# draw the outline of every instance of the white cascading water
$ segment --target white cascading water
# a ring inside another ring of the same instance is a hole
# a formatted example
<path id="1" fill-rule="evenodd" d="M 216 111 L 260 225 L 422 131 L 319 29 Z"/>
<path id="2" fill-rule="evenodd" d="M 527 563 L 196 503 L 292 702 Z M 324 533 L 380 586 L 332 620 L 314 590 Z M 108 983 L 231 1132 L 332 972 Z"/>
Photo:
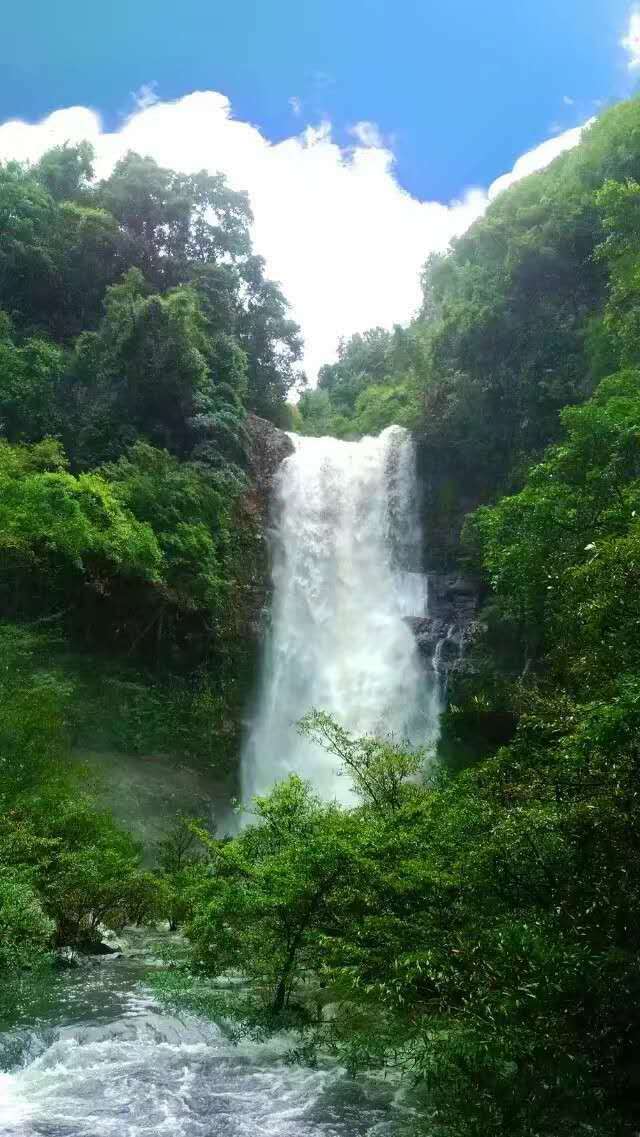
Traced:
<path id="1" fill-rule="evenodd" d="M 246 802 L 292 772 L 300 773 L 325 799 L 352 800 L 349 782 L 338 775 L 335 758 L 299 735 L 295 724 L 311 708 L 329 712 L 354 735 L 381 734 L 416 745 L 430 744 L 438 734 L 439 688 L 431 669 L 424 670 L 408 618 L 426 616 L 426 579 L 420 571 L 421 553 L 414 446 L 409 433 L 399 427 L 389 427 L 378 437 L 367 437 L 358 442 L 292 436 L 296 451 L 283 462 L 276 479 L 276 527 L 273 537 L 273 608 L 256 716 L 243 755 L 243 797 Z"/>
<path id="2" fill-rule="evenodd" d="M 49 1010 L 37 1002 L 28 1010 L 29 1021 L 0 1035 L 0 1137 L 357 1137 L 398 1137 L 412 1118 L 411 1103 L 393 1093 L 393 1084 L 351 1078 L 333 1062 L 321 1062 L 313 1069 L 288 1063 L 284 1057 L 291 1047 L 291 1036 L 283 1035 L 266 1042 L 230 1041 L 226 1027 L 186 1013 L 170 1014 L 145 986 L 151 964 L 134 956 L 59 973 L 53 980 L 56 997 Z M 146 942 L 153 953 L 153 933 L 131 928 L 124 934 L 127 950 L 134 951 Z M 162 935 L 156 938 L 157 948 L 164 942 Z"/>

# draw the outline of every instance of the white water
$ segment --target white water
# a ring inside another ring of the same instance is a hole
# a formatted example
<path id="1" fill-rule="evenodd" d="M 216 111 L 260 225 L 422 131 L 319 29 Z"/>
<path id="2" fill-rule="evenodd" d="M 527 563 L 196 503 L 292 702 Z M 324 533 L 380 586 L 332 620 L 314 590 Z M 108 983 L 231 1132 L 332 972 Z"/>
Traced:
<path id="1" fill-rule="evenodd" d="M 313 1069 L 289 1065 L 284 1059 L 291 1040 L 281 1037 L 268 1044 L 245 1042 L 235 1047 L 218 1025 L 187 1015 L 178 1017 L 163 1011 L 150 992 L 137 984 L 145 971 L 124 960 L 65 975 L 61 981 L 57 1009 L 37 1026 L 0 1035 L 0 1137 L 395 1137 L 409 1108 L 398 1090 L 367 1079 L 353 1081 L 336 1065 L 325 1064 Z"/>
<path id="2" fill-rule="evenodd" d="M 385 734 L 416 745 L 432 742 L 437 734 L 439 695 L 433 672 L 425 673 L 407 617 L 426 615 L 426 578 L 420 573 L 421 537 L 418 519 L 414 445 L 406 431 L 392 426 L 378 436 L 351 443 L 329 438 L 294 438 L 295 452 L 284 461 L 276 479 L 276 527 L 273 537 L 273 592 L 272 626 L 265 653 L 261 694 L 243 758 L 243 794 L 245 802 L 294 770 L 308 779 L 325 798 L 352 799 L 348 781 L 337 774 L 335 760 L 297 734 L 296 723 L 310 709 L 328 711 L 353 734 Z"/>

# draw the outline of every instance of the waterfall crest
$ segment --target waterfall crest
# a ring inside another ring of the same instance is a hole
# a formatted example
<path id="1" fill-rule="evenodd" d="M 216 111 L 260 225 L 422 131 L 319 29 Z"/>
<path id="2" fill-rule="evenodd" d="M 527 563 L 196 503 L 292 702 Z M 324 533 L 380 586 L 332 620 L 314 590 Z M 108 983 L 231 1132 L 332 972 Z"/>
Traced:
<path id="1" fill-rule="evenodd" d="M 419 745 L 435 740 L 439 709 L 438 684 L 431 669 L 425 670 L 408 619 L 426 615 L 426 579 L 421 572 L 421 537 L 418 515 L 414 446 L 409 433 L 398 427 L 389 427 L 378 437 L 367 437 L 358 442 L 292 436 L 296 451 L 283 461 L 277 476 L 273 544 L 273 599 L 271 629 L 265 648 L 261 685 L 255 717 L 242 758 L 243 800 L 267 790 L 279 779 L 294 771 L 311 781 L 322 797 L 352 801 L 349 782 L 336 774 L 336 760 L 297 733 L 296 722 L 312 708 L 329 712 L 353 734 L 384 734 Z"/>

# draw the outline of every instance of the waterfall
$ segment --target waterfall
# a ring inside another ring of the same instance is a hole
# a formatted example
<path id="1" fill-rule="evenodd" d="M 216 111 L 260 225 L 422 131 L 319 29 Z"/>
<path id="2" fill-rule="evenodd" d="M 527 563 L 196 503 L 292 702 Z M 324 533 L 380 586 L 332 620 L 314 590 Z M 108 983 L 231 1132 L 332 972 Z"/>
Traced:
<path id="1" fill-rule="evenodd" d="M 296 450 L 281 465 L 275 482 L 275 529 L 272 536 L 273 594 L 271 630 L 266 643 L 258 703 L 242 759 L 243 800 L 266 791 L 279 779 L 294 771 L 311 781 L 322 797 L 353 801 L 347 779 L 338 777 L 335 759 L 298 734 L 295 723 L 310 709 L 326 710 L 353 734 L 381 734 L 416 745 L 432 743 L 437 735 L 440 685 L 432 669 L 424 669 L 408 619 L 427 615 L 426 579 L 420 570 L 422 542 L 418 517 L 414 445 L 408 432 L 391 426 L 378 437 L 367 437 L 358 442 L 291 436 Z"/>

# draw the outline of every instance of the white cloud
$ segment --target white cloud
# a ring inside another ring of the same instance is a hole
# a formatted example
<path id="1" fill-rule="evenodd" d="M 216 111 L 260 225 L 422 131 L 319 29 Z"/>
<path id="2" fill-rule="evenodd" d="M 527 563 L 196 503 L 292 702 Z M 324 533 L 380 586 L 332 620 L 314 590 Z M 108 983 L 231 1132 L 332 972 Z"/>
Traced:
<path id="1" fill-rule="evenodd" d="M 573 106 L 575 103 L 575 99 L 568 95 L 564 95 L 562 100 L 564 104 L 569 107 Z"/>
<path id="2" fill-rule="evenodd" d="M 386 149 L 380 130 L 376 123 L 367 120 L 358 122 L 351 127 L 349 132 L 362 146 Z"/>
<path id="3" fill-rule="evenodd" d="M 159 101 L 159 97 L 157 93 L 157 87 L 158 85 L 156 81 L 142 84 L 139 89 L 131 93 L 136 109 L 143 110 Z"/>
<path id="4" fill-rule="evenodd" d="M 322 363 L 334 358 L 338 339 L 377 324 L 385 326 L 407 320 L 419 302 L 419 272 L 429 251 L 445 250 L 452 237 L 465 231 L 500 191 L 579 141 L 579 128 L 552 139 L 520 158 L 511 172 L 496 180 L 488 191 L 470 189 L 461 200 L 446 204 L 416 199 L 399 185 L 394 172 L 394 157 L 369 122 L 357 124 L 356 146 L 341 148 L 333 139 L 329 123 L 309 128 L 274 145 L 255 126 L 233 118 L 227 97 L 215 92 L 197 92 L 172 103 L 158 102 L 137 109 L 115 133 L 104 132 L 98 114 L 81 106 L 57 111 L 36 125 L 11 120 L 0 127 L 0 159 L 36 160 L 47 148 L 63 142 L 89 139 L 97 149 L 97 173 L 103 177 L 122 154 L 132 148 L 186 172 L 207 168 L 225 172 L 233 188 L 248 189 L 255 218 L 254 243 L 265 258 L 270 275 L 281 282 L 306 339 L 305 363 L 311 377 Z"/>
<path id="5" fill-rule="evenodd" d="M 627 53 L 628 57 L 628 69 L 633 70 L 640 68 L 640 7 L 636 5 L 632 9 L 629 16 L 629 21 L 627 31 L 621 41 L 621 45 Z"/>
<path id="6" fill-rule="evenodd" d="M 291 109 L 294 115 L 298 117 L 302 114 L 302 103 L 300 97 L 293 95 L 295 96 L 290 97 L 288 101 Z"/>

